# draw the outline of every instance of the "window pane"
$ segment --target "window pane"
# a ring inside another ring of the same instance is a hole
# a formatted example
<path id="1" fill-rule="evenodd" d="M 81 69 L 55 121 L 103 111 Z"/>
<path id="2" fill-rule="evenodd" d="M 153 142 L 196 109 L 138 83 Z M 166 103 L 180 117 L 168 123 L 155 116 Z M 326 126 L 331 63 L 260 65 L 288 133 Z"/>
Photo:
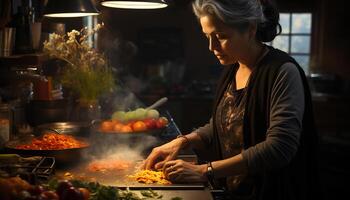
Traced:
<path id="1" fill-rule="evenodd" d="M 290 33 L 290 14 L 288 13 L 281 13 L 280 16 L 280 24 L 282 28 L 282 33 L 286 34 Z"/>
<path id="2" fill-rule="evenodd" d="M 292 33 L 311 33 L 311 14 L 292 14 Z"/>
<path id="3" fill-rule="evenodd" d="M 292 55 L 292 56 L 298 63 L 303 69 L 306 74 L 310 73 L 309 72 L 309 55 Z"/>
<path id="4" fill-rule="evenodd" d="M 291 41 L 291 53 L 310 53 L 310 36 L 292 36 Z"/>
<path id="5" fill-rule="evenodd" d="M 278 36 L 273 40 L 272 45 L 273 43 L 273 47 L 277 48 L 288 53 L 289 49 L 289 44 L 288 40 L 289 36 Z"/>

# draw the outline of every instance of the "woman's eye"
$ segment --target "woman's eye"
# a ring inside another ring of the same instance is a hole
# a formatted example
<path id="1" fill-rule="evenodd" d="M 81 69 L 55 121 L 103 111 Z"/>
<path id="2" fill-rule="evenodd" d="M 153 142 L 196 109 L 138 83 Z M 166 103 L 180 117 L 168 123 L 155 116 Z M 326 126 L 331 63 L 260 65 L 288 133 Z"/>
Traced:
<path id="1" fill-rule="evenodd" d="M 216 34 L 216 38 L 219 40 L 227 39 L 227 37 L 225 35 L 221 34 Z"/>

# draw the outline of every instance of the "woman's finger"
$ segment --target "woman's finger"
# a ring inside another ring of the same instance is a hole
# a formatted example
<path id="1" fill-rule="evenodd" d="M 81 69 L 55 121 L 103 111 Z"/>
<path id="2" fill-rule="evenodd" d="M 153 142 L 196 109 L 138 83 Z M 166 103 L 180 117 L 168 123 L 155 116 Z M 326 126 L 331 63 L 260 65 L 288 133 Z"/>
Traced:
<path id="1" fill-rule="evenodd" d="M 166 176 L 168 180 L 172 181 L 176 181 L 178 178 L 177 177 L 181 175 L 180 170 L 176 169 L 178 170 L 176 170 L 169 172 Z"/>
<path id="2" fill-rule="evenodd" d="M 145 162 L 144 167 L 144 169 L 148 169 L 148 170 L 152 168 L 156 162 L 156 161 L 160 156 L 161 158 L 161 152 L 156 150 L 154 150 L 148 157 Z"/>
<path id="3" fill-rule="evenodd" d="M 171 156 L 167 156 L 164 161 L 159 162 L 156 164 L 155 165 L 155 169 L 159 170 L 160 169 L 164 169 L 165 162 L 166 163 L 169 161 L 173 161 L 173 157 Z"/>
<path id="4" fill-rule="evenodd" d="M 171 165 L 171 166 L 164 168 L 163 172 L 165 175 L 170 173 L 174 171 L 176 171 L 176 169 L 175 165 Z"/>
<path id="5" fill-rule="evenodd" d="M 171 160 L 171 157 L 167 157 L 166 159 L 155 164 L 155 169 L 159 170 L 164 168 L 165 164 L 166 163 Z"/>
<path id="6" fill-rule="evenodd" d="M 156 170 L 158 170 L 162 169 L 166 161 L 161 161 L 157 163 L 156 163 L 154 167 L 155 167 Z"/>
<path id="7" fill-rule="evenodd" d="M 163 168 L 163 172 L 165 175 L 176 172 L 179 173 L 183 170 L 179 170 L 182 169 L 183 169 L 183 161 L 181 160 L 173 160 L 175 161 L 170 161 L 166 162 L 166 163 Z"/>
<path id="8" fill-rule="evenodd" d="M 163 172 L 166 172 L 166 170 L 175 165 L 176 165 L 177 161 L 178 160 L 172 160 L 165 162 L 163 166 Z"/>

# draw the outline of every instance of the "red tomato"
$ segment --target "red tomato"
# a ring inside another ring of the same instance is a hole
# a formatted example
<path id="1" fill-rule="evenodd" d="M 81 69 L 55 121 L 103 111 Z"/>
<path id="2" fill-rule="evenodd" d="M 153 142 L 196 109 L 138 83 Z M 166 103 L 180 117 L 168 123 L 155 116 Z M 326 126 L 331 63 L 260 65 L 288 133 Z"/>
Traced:
<path id="1" fill-rule="evenodd" d="M 151 118 L 149 119 L 147 119 L 143 120 L 146 125 L 148 129 L 153 129 L 157 128 L 156 121 L 155 119 Z"/>
<path id="2" fill-rule="evenodd" d="M 101 130 L 105 132 L 111 131 L 113 130 L 114 122 L 110 121 L 103 121 L 101 125 Z"/>
<path id="3" fill-rule="evenodd" d="M 132 120 L 129 121 L 125 124 L 124 125 L 132 127 L 133 125 L 136 121 Z"/>
<path id="4" fill-rule="evenodd" d="M 159 128 L 163 128 L 168 125 L 168 119 L 164 117 L 160 117 L 156 122 L 156 127 Z"/>
<path id="5" fill-rule="evenodd" d="M 120 123 L 116 123 L 113 128 L 114 131 L 117 132 L 121 132 L 121 128 L 122 129 L 124 125 Z"/>
<path id="6" fill-rule="evenodd" d="M 88 200 L 90 196 L 90 191 L 88 189 L 84 188 L 78 188 L 78 189 L 82 194 L 84 198 L 84 200 Z"/>
<path id="7" fill-rule="evenodd" d="M 133 130 L 130 126 L 126 125 L 123 125 L 120 131 L 120 132 L 124 133 L 128 133 L 133 132 Z"/>
<path id="8" fill-rule="evenodd" d="M 132 126 L 133 131 L 138 132 L 147 130 L 147 128 L 146 124 L 142 121 L 136 121 Z"/>

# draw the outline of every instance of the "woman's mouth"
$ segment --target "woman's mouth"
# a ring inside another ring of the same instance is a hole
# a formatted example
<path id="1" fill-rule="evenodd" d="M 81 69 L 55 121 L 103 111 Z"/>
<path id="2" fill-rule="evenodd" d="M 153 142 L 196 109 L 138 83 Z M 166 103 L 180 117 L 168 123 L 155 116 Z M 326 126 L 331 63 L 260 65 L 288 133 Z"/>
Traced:
<path id="1" fill-rule="evenodd" d="M 216 55 L 217 58 L 220 59 L 224 58 L 226 56 L 224 55 Z"/>

